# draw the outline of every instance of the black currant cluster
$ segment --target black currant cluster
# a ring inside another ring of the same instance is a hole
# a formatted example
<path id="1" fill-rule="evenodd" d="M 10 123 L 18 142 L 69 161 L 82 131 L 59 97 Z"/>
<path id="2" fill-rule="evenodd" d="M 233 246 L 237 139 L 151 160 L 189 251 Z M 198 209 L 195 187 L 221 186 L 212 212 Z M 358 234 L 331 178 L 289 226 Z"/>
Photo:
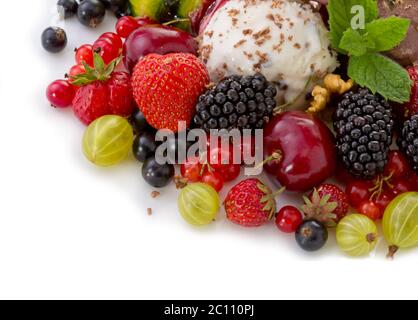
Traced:
<path id="1" fill-rule="evenodd" d="M 334 126 L 337 136 L 337 144 L 338 156 L 347 169 L 356 177 L 366 179 L 371 179 L 383 171 L 388 159 L 389 148 L 392 142 L 394 122 L 392 118 L 392 108 L 384 98 L 379 95 L 374 95 L 367 89 L 360 88 L 344 94 L 334 114 Z"/>
<path id="2" fill-rule="evenodd" d="M 397 143 L 400 149 L 407 157 L 415 172 L 418 173 L 418 115 L 414 115 L 404 123 L 403 127 L 398 137 Z"/>
<path id="3" fill-rule="evenodd" d="M 136 159 L 143 164 L 142 171 L 142 175 L 145 181 L 152 186 L 158 188 L 166 187 L 172 180 L 175 173 L 174 164 L 182 162 L 182 159 L 178 159 L 177 156 L 173 158 L 168 157 L 168 163 L 162 165 L 158 163 L 155 158 L 155 153 L 161 142 L 156 141 L 156 130 L 148 124 L 142 112 L 138 108 L 131 117 L 131 122 L 136 136 L 133 145 L 133 153 Z M 167 143 L 168 155 L 172 154 L 177 155 L 179 149 L 184 149 L 184 143 L 188 143 L 176 137 L 168 140 Z M 186 145 L 186 150 L 187 150 L 190 145 Z"/>
<path id="4" fill-rule="evenodd" d="M 94 28 L 103 22 L 106 13 L 106 9 L 111 10 L 117 18 L 128 15 L 131 15 L 129 0 L 58 0 L 57 5 L 58 11 L 62 18 L 66 19 L 76 15 L 78 19 L 83 25 Z M 64 29 L 57 27 L 48 27 L 42 34 L 41 41 L 42 39 L 42 45 L 47 52 L 56 53 L 61 51 L 67 46 L 67 36 Z"/>
<path id="5" fill-rule="evenodd" d="M 235 128 L 242 129 L 262 129 L 272 116 L 276 103 L 275 97 L 278 92 L 274 84 L 268 82 L 262 74 L 258 74 L 251 76 L 241 76 L 235 75 L 226 78 L 221 81 L 214 87 L 210 89 L 199 97 L 199 101 L 196 106 L 196 114 L 193 120 L 194 127 L 203 128 L 207 133 L 212 129 L 222 129 L 231 130 Z"/>

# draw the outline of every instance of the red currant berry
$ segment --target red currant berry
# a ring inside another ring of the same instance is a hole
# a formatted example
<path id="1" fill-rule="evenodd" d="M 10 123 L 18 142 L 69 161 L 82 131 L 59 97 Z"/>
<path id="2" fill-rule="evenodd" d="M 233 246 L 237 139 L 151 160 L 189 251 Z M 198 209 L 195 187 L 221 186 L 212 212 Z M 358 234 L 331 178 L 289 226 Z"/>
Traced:
<path id="1" fill-rule="evenodd" d="M 124 16 L 117 21 L 116 26 L 116 31 L 119 36 L 123 38 L 127 38 L 133 31 L 139 27 L 138 21 L 134 18 L 130 16 Z"/>
<path id="2" fill-rule="evenodd" d="M 182 177 L 186 178 L 189 182 L 198 182 L 201 180 L 202 176 L 202 164 L 200 163 L 200 159 L 197 157 L 193 157 L 189 159 L 188 159 L 180 166 L 180 170 Z"/>
<path id="3" fill-rule="evenodd" d="M 93 59 L 93 49 L 92 45 L 86 44 L 84 45 L 83 45 L 76 50 L 75 59 L 77 63 L 77 64 L 82 65 L 82 63 L 83 61 L 90 66 L 93 67 L 94 64 Z"/>
<path id="4" fill-rule="evenodd" d="M 371 219 L 375 221 L 382 218 L 382 211 L 378 205 L 373 201 L 368 200 L 363 202 L 359 205 L 358 210 L 361 214 L 365 215 Z"/>
<path id="5" fill-rule="evenodd" d="M 225 182 L 229 182 L 235 180 L 239 176 L 241 168 L 240 164 L 233 164 L 233 149 L 231 145 L 230 147 L 226 148 L 215 148 L 210 151 L 208 157 L 208 162 L 211 167 L 216 171 L 221 174 Z"/>
<path id="6" fill-rule="evenodd" d="M 383 191 L 379 196 L 378 195 L 374 202 L 380 208 L 381 212 L 382 214 L 386 208 L 392 200 L 393 200 L 394 196 L 391 192 L 387 191 Z M 381 216 L 380 218 L 382 218 Z"/>
<path id="7" fill-rule="evenodd" d="M 281 208 L 276 216 L 275 222 L 278 229 L 283 232 L 286 233 L 294 233 L 303 221 L 303 217 L 301 213 L 296 207 L 290 206 L 286 206 L 282 208 Z"/>
<path id="8" fill-rule="evenodd" d="M 348 183 L 346 187 L 345 192 L 347 195 L 349 202 L 352 207 L 357 207 L 363 202 L 369 199 L 371 195 L 369 189 L 373 187 L 372 183 L 364 181 L 358 180 L 354 181 L 352 181 Z"/>
<path id="9" fill-rule="evenodd" d="M 411 169 L 408 162 L 401 152 L 392 150 L 389 154 L 388 162 L 385 168 L 384 175 L 386 176 L 390 176 L 390 174 L 392 178 L 402 178 L 407 176 L 407 175 L 411 170 Z"/>
<path id="10" fill-rule="evenodd" d="M 71 106 L 73 99 L 75 95 L 75 90 L 74 86 L 70 84 L 67 80 L 56 80 L 50 84 L 47 88 L 46 93 L 47 98 L 52 106 L 59 108 L 65 108 Z"/>
<path id="11" fill-rule="evenodd" d="M 98 40 L 102 40 L 105 39 L 110 40 L 113 45 L 119 49 L 123 47 L 123 42 L 120 36 L 115 33 L 111 32 L 106 32 L 100 36 Z"/>
<path id="12" fill-rule="evenodd" d="M 99 39 L 94 43 L 93 48 L 94 52 L 97 52 L 102 58 L 106 65 L 107 64 L 108 64 L 113 60 L 119 56 L 120 48 L 115 46 L 110 39 Z"/>
<path id="13" fill-rule="evenodd" d="M 86 71 L 83 65 L 74 65 L 69 71 L 67 75 L 69 78 L 69 82 L 72 83 L 72 77 L 74 77 L 81 74 L 85 73 Z"/>
<path id="14" fill-rule="evenodd" d="M 209 172 L 208 170 L 201 178 L 201 182 L 202 182 L 211 186 L 218 192 L 220 192 L 222 189 L 224 185 L 224 181 L 222 175 L 215 171 Z"/>

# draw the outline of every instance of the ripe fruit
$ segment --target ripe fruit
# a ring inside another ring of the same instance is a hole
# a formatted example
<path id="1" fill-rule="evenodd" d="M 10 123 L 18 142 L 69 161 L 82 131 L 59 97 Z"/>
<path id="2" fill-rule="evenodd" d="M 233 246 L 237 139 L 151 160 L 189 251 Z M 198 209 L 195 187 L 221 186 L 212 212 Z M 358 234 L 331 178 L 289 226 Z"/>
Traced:
<path id="1" fill-rule="evenodd" d="M 264 140 L 265 168 L 268 173 L 274 176 L 277 181 L 289 191 L 299 191 L 304 192 L 312 189 L 329 177 L 335 172 L 336 164 L 335 147 L 332 134 L 322 121 L 315 117 L 299 111 L 292 111 L 288 112 L 284 112 L 274 117 L 267 125 L 264 130 Z"/>
<path id="2" fill-rule="evenodd" d="M 412 85 L 410 101 L 405 104 L 402 106 L 403 110 L 403 119 L 407 119 L 414 115 L 418 114 L 418 66 L 411 66 L 407 68 L 407 70 L 411 79 L 413 83 Z"/>
<path id="3" fill-rule="evenodd" d="M 142 169 L 142 175 L 144 179 L 147 183 L 153 187 L 158 188 L 162 188 L 168 185 L 172 180 L 174 176 L 175 172 L 174 166 L 170 164 L 160 164 L 156 161 L 155 157 L 149 157 L 144 163 Z"/>
<path id="4" fill-rule="evenodd" d="M 211 186 L 218 192 L 220 192 L 222 189 L 224 185 L 224 180 L 221 174 L 215 171 L 207 171 L 207 172 L 203 174 L 201 178 L 201 182 L 207 184 Z"/>
<path id="5" fill-rule="evenodd" d="M 131 73 L 139 60 L 148 55 L 154 53 L 164 55 L 170 53 L 182 52 L 185 53 L 197 54 L 197 45 L 195 40 L 189 33 L 171 27 L 158 25 L 148 25 L 145 27 L 141 27 L 132 32 L 125 42 L 123 51 L 125 68 Z"/>
<path id="6" fill-rule="evenodd" d="M 257 179 L 249 179 L 242 181 L 230 190 L 224 202 L 225 211 L 229 220 L 242 226 L 249 227 L 257 227 L 269 222 L 276 212 L 276 205 L 274 197 L 283 191 L 284 189 L 279 190 L 277 193 L 273 194 L 271 190 L 263 183 Z"/>
<path id="7" fill-rule="evenodd" d="M 339 103 L 336 111 L 334 115 L 334 128 L 337 134 L 337 142 L 338 156 L 348 171 L 357 178 L 368 179 L 374 178 L 377 174 L 382 173 L 387 162 L 389 149 L 392 142 L 393 128 L 394 122 L 392 118 L 392 109 L 388 102 L 378 95 L 374 95 L 367 89 L 360 89 L 344 94 Z"/>
<path id="8" fill-rule="evenodd" d="M 212 169 L 221 174 L 225 182 L 234 181 L 239 175 L 241 171 L 241 167 L 240 164 L 234 164 L 233 151 L 232 144 L 229 148 L 225 148 L 219 147 L 208 150 L 208 158 L 207 160 Z"/>
<path id="9" fill-rule="evenodd" d="M 418 115 L 413 115 L 409 120 L 405 121 L 404 125 L 400 134 L 398 138 L 397 143 L 401 151 L 404 153 L 413 169 L 418 174 Z"/>
<path id="10" fill-rule="evenodd" d="M 50 84 L 47 88 L 46 93 L 47 98 L 53 107 L 61 108 L 65 108 L 71 106 L 73 99 L 75 95 L 75 90 L 73 86 L 66 80 L 56 80 Z"/>
<path id="11" fill-rule="evenodd" d="M 158 129 L 169 129 L 175 132 L 179 130 L 179 121 L 185 121 L 187 128 L 190 124 L 194 113 L 194 107 L 198 97 L 204 90 L 209 81 L 207 72 L 203 64 L 194 56 L 190 54 L 176 53 L 163 56 L 155 54 L 151 54 L 142 59 L 135 68 L 132 78 L 133 95 L 138 106 L 145 116 L 149 124 Z"/>
<path id="12" fill-rule="evenodd" d="M 337 226 L 336 235 L 337 242 L 340 249 L 349 255 L 354 256 L 362 256 L 371 252 L 376 246 L 378 238 L 378 232 L 376 224 L 372 220 L 365 216 L 360 214 L 352 214 L 342 219 Z"/>
<path id="13" fill-rule="evenodd" d="M 123 160 L 129 153 L 131 149 L 133 140 L 133 134 L 132 129 L 129 123 L 126 119 L 119 116 L 114 116 L 108 115 L 95 120 L 86 130 L 83 139 L 83 151 L 85 156 L 93 163 L 99 166 L 111 166 L 116 164 Z"/>
<path id="14" fill-rule="evenodd" d="M 75 65 L 71 67 L 67 75 L 70 79 L 69 80 L 72 84 L 73 80 L 72 78 L 81 74 L 85 73 L 86 71 L 85 67 L 82 65 Z"/>
<path id="15" fill-rule="evenodd" d="M 395 196 L 392 192 L 388 191 L 384 191 L 379 195 L 378 195 L 374 201 L 376 205 L 380 208 L 381 213 L 383 213 L 384 212 L 386 208 L 393 199 Z"/>
<path id="16" fill-rule="evenodd" d="M 58 13 L 65 18 L 68 18 L 73 16 L 77 13 L 78 5 L 77 1 L 75 0 L 58 0 L 57 5 Z"/>
<path id="17" fill-rule="evenodd" d="M 41 38 L 42 45 L 45 50 L 52 53 L 57 53 L 61 51 L 66 47 L 67 43 L 67 38 L 66 34 L 64 30 L 58 27 L 49 27 L 43 31 Z"/>
<path id="18" fill-rule="evenodd" d="M 142 17 L 144 16 L 149 17 L 155 20 L 158 20 L 166 15 L 168 11 L 168 5 L 171 1 L 157 0 L 130 0 L 132 11 L 133 15 Z M 177 5 L 179 3 L 176 1 Z"/>
<path id="19" fill-rule="evenodd" d="M 77 15 L 78 19 L 83 25 L 94 28 L 98 26 L 104 19 L 106 11 L 104 5 L 101 1 L 97 0 L 85 0 L 81 2 L 78 8 Z"/>
<path id="20" fill-rule="evenodd" d="M 296 241 L 301 248 L 306 251 L 312 252 L 320 250 L 326 243 L 328 239 L 328 231 L 326 227 L 322 223 L 315 220 L 306 220 L 296 229 L 295 237 Z"/>
<path id="21" fill-rule="evenodd" d="M 181 215 L 189 224 L 196 226 L 202 226 L 211 223 L 216 217 L 219 210 L 220 204 L 218 193 L 209 185 L 201 183 L 194 183 L 187 186 L 181 190 L 178 200 L 178 208 Z"/>
<path id="22" fill-rule="evenodd" d="M 413 247 L 418 245 L 418 192 L 408 192 L 396 197 L 388 206 L 385 211 L 382 223 L 383 231 L 385 238 L 389 245 L 389 252 L 388 257 L 393 257 L 398 249 Z"/>
<path id="23" fill-rule="evenodd" d="M 137 136 L 134 140 L 133 147 L 132 146 L 133 153 L 136 159 L 140 162 L 144 162 L 149 158 L 155 155 L 155 152 L 158 146 L 157 142 L 155 140 L 155 135 L 151 133 L 146 132 Z"/>
<path id="24" fill-rule="evenodd" d="M 276 106 L 276 102 L 275 98 L 277 91 L 274 84 L 267 82 L 266 78 L 261 74 L 257 74 L 253 76 L 233 76 L 225 78 L 214 87 L 207 91 L 199 97 L 199 101 L 196 106 L 196 114 L 193 120 L 195 127 L 202 128 L 208 133 L 213 129 L 224 129 L 231 130 L 235 128 L 242 129 L 262 129 L 273 115 L 273 111 Z"/>
<path id="25" fill-rule="evenodd" d="M 189 182 L 197 182 L 201 180 L 202 170 L 202 165 L 200 160 L 199 157 L 193 157 L 188 159 L 180 166 L 180 170 L 182 177 L 184 177 Z"/>
<path id="26" fill-rule="evenodd" d="M 327 195 L 331 196 L 328 201 L 337 203 L 337 207 L 332 211 L 337 216 L 334 222 L 337 222 L 347 215 L 349 207 L 349 204 L 347 196 L 338 186 L 331 184 L 322 184 L 316 189 L 320 197 L 323 198 Z M 312 200 L 312 195 L 311 198 Z"/>
<path id="27" fill-rule="evenodd" d="M 82 65 L 83 61 L 92 67 L 94 66 L 93 53 L 93 49 L 92 45 L 87 44 L 80 46 L 76 51 L 75 55 L 75 59 L 78 65 Z"/>
<path id="28" fill-rule="evenodd" d="M 113 72 L 118 60 L 115 60 L 105 67 L 103 61 L 99 55 L 95 52 L 94 56 L 95 62 L 95 69 L 88 67 L 86 73 L 73 77 L 72 84 L 80 86 L 73 100 L 73 109 L 76 116 L 85 124 L 89 124 L 96 119 L 104 115 L 112 114 L 127 117 L 132 114 L 133 108 L 131 97 L 130 79 L 128 74 L 124 72 Z"/>
<path id="29" fill-rule="evenodd" d="M 388 161 L 387 165 L 386 165 L 384 173 L 385 176 L 391 176 L 391 178 L 402 178 L 406 177 L 411 170 L 411 169 L 407 160 L 404 155 L 400 152 L 396 150 L 391 150 L 389 154 Z"/>
<path id="30" fill-rule="evenodd" d="M 127 38 L 133 31 L 139 27 L 138 21 L 134 18 L 130 16 L 126 16 L 119 19 L 116 24 L 116 31 L 118 35 L 122 38 Z"/>
<path id="31" fill-rule="evenodd" d="M 286 206 L 282 208 L 281 208 L 277 214 L 276 216 L 275 223 L 278 229 L 283 232 L 286 233 L 292 233 L 296 231 L 299 226 L 303 221 L 303 217 L 300 211 L 296 208 L 292 206 Z"/>
<path id="32" fill-rule="evenodd" d="M 382 212 L 378 205 L 373 201 L 369 200 L 366 200 L 359 205 L 358 209 L 359 213 L 360 213 L 368 217 L 374 221 L 375 221 L 382 218 Z"/>
<path id="33" fill-rule="evenodd" d="M 360 180 L 353 180 L 347 184 L 345 191 L 346 194 L 349 202 L 352 207 L 356 208 L 363 202 L 368 200 L 371 196 L 371 192 L 369 191 L 373 186 L 371 182 Z"/>
<path id="34" fill-rule="evenodd" d="M 135 108 L 134 111 L 131 116 L 130 121 L 136 134 L 141 134 L 145 132 L 153 132 L 155 131 L 147 122 L 142 112 L 137 108 Z"/>
<path id="35" fill-rule="evenodd" d="M 117 35 L 111 32 L 107 32 L 102 35 L 94 42 L 93 47 L 93 51 L 99 54 L 107 65 L 113 60 L 117 58 L 120 54 L 122 46 L 122 42 L 121 38 Z"/>

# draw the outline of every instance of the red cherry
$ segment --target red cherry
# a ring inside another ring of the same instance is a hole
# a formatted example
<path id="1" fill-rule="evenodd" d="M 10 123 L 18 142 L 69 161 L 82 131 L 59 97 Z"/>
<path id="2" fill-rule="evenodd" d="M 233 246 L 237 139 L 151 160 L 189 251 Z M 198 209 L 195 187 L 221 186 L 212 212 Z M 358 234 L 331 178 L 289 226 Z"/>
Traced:
<path id="1" fill-rule="evenodd" d="M 108 64 L 113 60 L 119 56 L 120 48 L 114 45 L 110 39 L 103 38 L 96 41 L 93 46 L 93 50 L 99 54 L 102 58 L 104 60 L 105 64 Z"/>
<path id="2" fill-rule="evenodd" d="M 399 194 L 405 193 L 411 191 L 413 191 L 413 187 L 411 183 L 407 180 L 404 178 L 402 179 L 397 179 L 393 181 L 392 182 L 393 187 L 392 189 L 392 193 L 396 196 L 401 195 Z"/>
<path id="3" fill-rule="evenodd" d="M 382 215 L 382 211 L 378 205 L 373 201 L 368 200 L 363 202 L 359 205 L 358 210 L 361 214 L 365 215 L 371 219 L 375 221 L 381 218 L 383 214 Z"/>
<path id="4" fill-rule="evenodd" d="M 123 44 L 123 42 L 120 36 L 115 33 L 111 32 L 106 32 L 99 37 L 98 40 L 102 40 L 105 39 L 110 40 L 113 45 L 118 48 L 122 48 Z"/>
<path id="5" fill-rule="evenodd" d="M 138 21 L 134 18 L 130 16 L 124 16 L 119 19 L 116 24 L 116 31 L 118 35 L 122 38 L 127 38 L 135 29 L 139 27 Z"/>
<path id="6" fill-rule="evenodd" d="M 358 206 L 363 202 L 369 199 L 371 195 L 369 189 L 373 187 L 372 183 L 370 182 L 363 181 L 359 180 L 355 180 L 348 183 L 346 187 L 345 192 L 347 195 L 349 202 L 352 207 L 356 207 Z"/>
<path id="7" fill-rule="evenodd" d="M 180 166 L 180 170 L 182 177 L 186 178 L 189 182 L 198 182 L 201 180 L 202 176 L 202 164 L 200 163 L 200 159 L 197 157 L 193 157 L 189 159 L 188 159 Z"/>
<path id="8" fill-rule="evenodd" d="M 202 182 L 211 186 L 218 192 L 220 192 L 222 189 L 224 185 L 224 181 L 222 175 L 215 171 L 209 172 L 208 170 L 201 178 L 201 182 Z"/>
<path id="9" fill-rule="evenodd" d="M 74 77 L 80 74 L 82 74 L 86 72 L 86 71 L 83 65 L 75 65 L 69 70 L 68 75 L 68 76 L 70 79 L 69 81 L 71 82 L 71 77 Z"/>
<path id="10" fill-rule="evenodd" d="M 53 107 L 64 108 L 71 106 L 73 99 L 75 95 L 75 88 L 66 80 L 56 80 L 50 84 L 47 88 L 46 93 L 47 98 Z"/>
<path id="11" fill-rule="evenodd" d="M 136 20 L 139 27 L 145 26 L 148 25 L 155 25 L 159 23 L 148 17 L 135 17 L 135 21 Z"/>
<path id="12" fill-rule="evenodd" d="M 89 65 L 89 66 L 93 67 L 94 64 L 93 59 L 93 49 L 92 45 L 86 44 L 81 46 L 76 50 L 75 59 L 77 63 L 77 64 L 82 65 L 82 63 L 83 61 Z"/>
<path id="13" fill-rule="evenodd" d="M 394 196 L 391 192 L 387 191 L 383 191 L 375 200 L 375 204 L 380 208 L 381 212 L 382 215 L 384 211 L 391 201 L 393 200 Z M 382 218 L 382 217 L 383 216 L 379 217 Z"/>
<path id="14" fill-rule="evenodd" d="M 296 208 L 292 206 L 286 206 L 282 208 L 281 208 L 276 216 L 275 222 L 278 229 L 283 232 L 286 233 L 294 233 L 303 221 L 303 217 L 300 211 Z"/>
<path id="15" fill-rule="evenodd" d="M 407 176 L 407 175 L 411 170 L 411 169 L 408 162 L 402 153 L 398 151 L 392 150 L 389 154 L 388 162 L 385 168 L 384 175 L 387 176 L 393 175 L 390 177 L 395 178 L 402 178 Z"/>

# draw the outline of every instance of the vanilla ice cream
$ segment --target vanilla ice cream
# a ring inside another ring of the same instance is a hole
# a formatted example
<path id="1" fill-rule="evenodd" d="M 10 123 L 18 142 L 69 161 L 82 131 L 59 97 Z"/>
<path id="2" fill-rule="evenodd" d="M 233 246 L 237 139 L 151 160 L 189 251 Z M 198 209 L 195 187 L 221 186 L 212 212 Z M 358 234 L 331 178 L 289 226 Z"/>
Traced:
<path id="1" fill-rule="evenodd" d="M 311 7 L 294 1 L 287 0 L 230 0 L 215 13 L 202 35 L 200 46 L 200 55 L 206 65 L 212 80 L 216 82 L 222 78 L 233 74 L 248 75 L 260 72 L 270 81 L 276 82 L 286 103 L 304 100 L 306 93 L 310 92 L 314 84 L 320 82 L 325 75 L 335 70 L 338 65 L 335 52 L 330 49 L 330 42 L 328 38 L 328 31 L 318 13 L 314 12 Z"/>

